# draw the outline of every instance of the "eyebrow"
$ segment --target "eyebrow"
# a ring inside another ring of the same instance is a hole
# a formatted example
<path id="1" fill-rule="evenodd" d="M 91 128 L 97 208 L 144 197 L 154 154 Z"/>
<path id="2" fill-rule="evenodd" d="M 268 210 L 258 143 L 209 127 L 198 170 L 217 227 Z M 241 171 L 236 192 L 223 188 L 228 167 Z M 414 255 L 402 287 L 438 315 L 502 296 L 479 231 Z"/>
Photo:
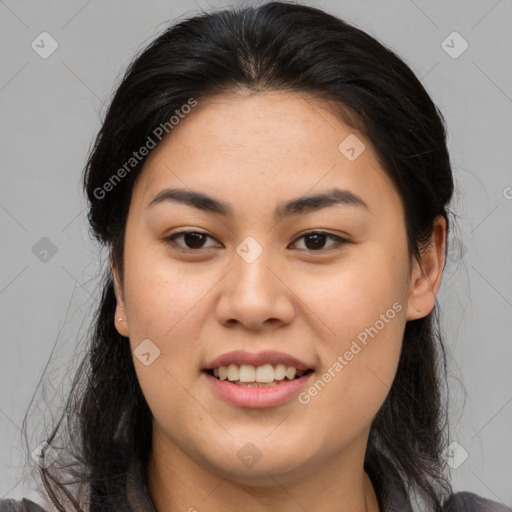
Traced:
<path id="1" fill-rule="evenodd" d="M 335 205 L 354 206 L 360 207 L 370 212 L 370 209 L 365 201 L 358 195 L 346 189 L 333 188 L 328 191 L 311 195 L 298 197 L 278 204 L 275 210 L 274 215 L 276 219 L 281 219 L 295 215 L 317 211 L 326 207 Z M 187 205 L 209 213 L 218 214 L 227 217 L 232 218 L 234 214 L 233 210 L 229 204 L 225 202 L 198 191 L 175 188 L 168 188 L 159 192 L 148 204 L 148 208 L 151 208 L 158 204 L 168 202 L 175 202 Z"/>

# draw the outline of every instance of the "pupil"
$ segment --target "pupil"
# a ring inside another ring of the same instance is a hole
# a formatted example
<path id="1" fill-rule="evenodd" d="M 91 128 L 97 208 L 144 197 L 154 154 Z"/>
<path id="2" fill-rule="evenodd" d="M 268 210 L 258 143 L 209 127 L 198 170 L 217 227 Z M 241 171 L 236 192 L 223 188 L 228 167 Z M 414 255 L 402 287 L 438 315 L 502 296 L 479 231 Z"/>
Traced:
<path id="1" fill-rule="evenodd" d="M 201 233 L 188 233 L 184 235 L 186 244 L 191 248 L 201 248 L 202 244 L 201 242 L 205 242 L 202 239 L 205 235 Z"/>
<path id="2" fill-rule="evenodd" d="M 325 239 L 326 235 L 322 234 L 311 234 L 313 235 L 308 235 L 306 238 L 306 246 L 310 249 L 317 249 L 322 248 L 325 242 Z M 312 240 L 313 239 L 314 240 L 313 244 L 309 244 L 308 245 L 308 240 Z M 309 246 L 313 245 L 313 247 Z"/>

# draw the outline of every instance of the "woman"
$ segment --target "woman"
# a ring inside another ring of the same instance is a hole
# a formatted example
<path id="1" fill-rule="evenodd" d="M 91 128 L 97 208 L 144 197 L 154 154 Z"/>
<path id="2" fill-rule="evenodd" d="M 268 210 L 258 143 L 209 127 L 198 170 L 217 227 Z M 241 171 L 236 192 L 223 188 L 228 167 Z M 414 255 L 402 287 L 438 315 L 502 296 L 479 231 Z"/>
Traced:
<path id="1" fill-rule="evenodd" d="M 445 262 L 453 182 L 443 117 L 411 70 L 393 52 L 362 31 L 316 8 L 272 1 L 257 8 L 232 9 L 188 19 L 168 29 L 133 61 L 114 97 L 87 164 L 83 180 L 90 204 L 89 219 L 94 234 L 111 252 L 88 358 L 79 370 L 65 414 L 49 437 L 43 458 L 58 452 L 55 460 L 39 467 L 48 500 L 60 511 L 300 511 L 511 511 L 508 507 L 467 492 L 452 493 L 443 455 L 449 442 L 446 402 L 443 397 L 446 366 L 436 301 Z M 26 500 L 2 504 L 6 510 L 42 510 Z"/>

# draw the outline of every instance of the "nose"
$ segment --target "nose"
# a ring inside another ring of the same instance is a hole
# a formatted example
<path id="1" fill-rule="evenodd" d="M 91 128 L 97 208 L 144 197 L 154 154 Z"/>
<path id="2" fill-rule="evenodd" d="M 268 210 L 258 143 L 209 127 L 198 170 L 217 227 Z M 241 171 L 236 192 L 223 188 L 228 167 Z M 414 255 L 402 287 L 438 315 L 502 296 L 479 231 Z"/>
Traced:
<path id="1" fill-rule="evenodd" d="M 241 324 L 252 330 L 260 330 L 273 326 L 277 326 L 291 323 L 295 315 L 294 298 L 293 292 L 286 284 L 286 278 L 282 266 L 277 265 L 270 255 L 270 251 L 264 251 L 253 261 L 247 260 L 237 254 L 233 257 L 233 267 L 221 282 L 222 289 L 220 298 L 217 304 L 216 313 L 219 321 L 226 326 Z"/>

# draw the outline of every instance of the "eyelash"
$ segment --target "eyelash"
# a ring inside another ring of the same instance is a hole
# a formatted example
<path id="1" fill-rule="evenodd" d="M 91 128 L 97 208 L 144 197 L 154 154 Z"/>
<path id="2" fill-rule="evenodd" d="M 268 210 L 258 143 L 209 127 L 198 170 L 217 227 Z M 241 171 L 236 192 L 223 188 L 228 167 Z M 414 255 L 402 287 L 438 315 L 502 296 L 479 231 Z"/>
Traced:
<path id="1" fill-rule="evenodd" d="M 295 243 L 299 240 L 308 236 L 315 235 L 326 235 L 326 237 L 335 241 L 336 243 L 325 249 L 314 250 L 310 249 L 299 249 L 315 253 L 329 252 L 333 250 L 339 249 L 341 245 L 348 243 L 348 240 L 334 234 L 322 231 L 311 231 L 302 234 L 291 243 Z M 193 249 L 184 247 L 176 243 L 175 240 L 181 236 L 189 234 L 199 234 L 214 239 L 206 233 L 195 231 L 181 231 L 163 239 L 165 242 L 175 247 L 179 250 L 185 252 L 198 252 L 209 247 L 205 248 Z"/>

